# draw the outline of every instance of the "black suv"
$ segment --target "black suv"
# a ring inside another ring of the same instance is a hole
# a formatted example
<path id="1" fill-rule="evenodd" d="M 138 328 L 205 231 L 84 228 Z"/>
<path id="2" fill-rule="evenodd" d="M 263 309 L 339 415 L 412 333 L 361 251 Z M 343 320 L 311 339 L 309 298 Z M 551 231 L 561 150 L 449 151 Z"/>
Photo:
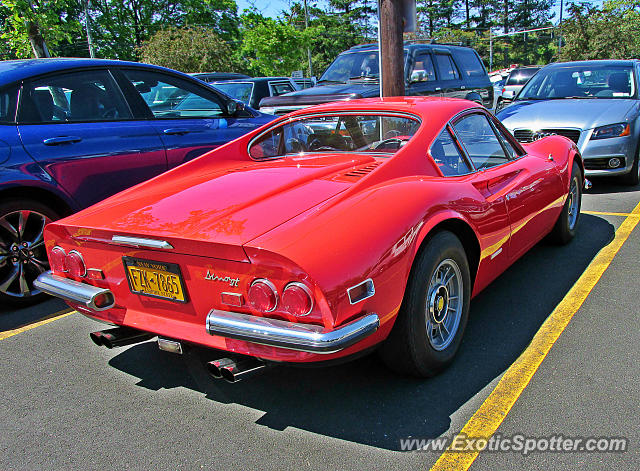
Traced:
<path id="1" fill-rule="evenodd" d="M 476 51 L 470 48 L 445 44 L 429 43 L 409 43 L 404 44 L 405 68 L 405 94 L 452 97 L 472 100 L 490 108 L 493 102 L 493 89 L 486 70 Z M 260 103 L 260 110 L 265 113 L 282 114 L 311 105 L 333 101 L 380 96 L 378 48 L 376 43 L 356 46 L 340 54 L 327 69 L 318 82 L 317 86 L 275 97 L 265 98 Z"/>

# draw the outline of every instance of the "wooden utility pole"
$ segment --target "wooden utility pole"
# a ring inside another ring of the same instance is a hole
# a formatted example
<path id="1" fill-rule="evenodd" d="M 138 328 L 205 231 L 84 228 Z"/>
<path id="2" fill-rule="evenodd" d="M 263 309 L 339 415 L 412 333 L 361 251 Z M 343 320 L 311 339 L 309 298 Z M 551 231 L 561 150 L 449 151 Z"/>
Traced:
<path id="1" fill-rule="evenodd" d="M 401 96 L 405 95 L 404 70 L 403 24 L 402 11 L 402 5 L 401 0 L 379 0 L 379 26 L 380 48 L 382 67 L 381 73 L 382 81 L 382 96 Z"/>

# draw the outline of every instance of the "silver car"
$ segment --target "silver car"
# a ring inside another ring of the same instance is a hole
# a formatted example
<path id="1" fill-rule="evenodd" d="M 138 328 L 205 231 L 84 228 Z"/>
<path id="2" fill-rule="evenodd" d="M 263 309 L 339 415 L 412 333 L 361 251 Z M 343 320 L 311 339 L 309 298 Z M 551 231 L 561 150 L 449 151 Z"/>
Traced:
<path id="1" fill-rule="evenodd" d="M 587 176 L 617 175 L 630 185 L 637 185 L 640 179 L 639 159 L 640 107 L 638 84 L 640 60 L 601 60 L 550 64 L 539 71 L 523 88 L 512 103 L 496 115 L 520 142 L 530 142 L 549 133 L 563 135 L 576 143 L 583 157 Z"/>

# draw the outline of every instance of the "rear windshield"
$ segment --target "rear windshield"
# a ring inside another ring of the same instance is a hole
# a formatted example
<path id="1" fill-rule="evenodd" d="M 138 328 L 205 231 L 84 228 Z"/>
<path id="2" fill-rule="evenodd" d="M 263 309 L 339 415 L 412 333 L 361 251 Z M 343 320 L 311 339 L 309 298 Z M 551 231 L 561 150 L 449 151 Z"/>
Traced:
<path id="1" fill-rule="evenodd" d="M 506 84 L 507 86 L 512 85 L 522 85 L 526 83 L 540 68 L 528 68 L 526 69 L 517 69 L 511 72 L 507 80 Z"/>
<path id="2" fill-rule="evenodd" d="M 355 113 L 331 115 L 320 115 L 305 117 L 281 124 L 262 135 L 252 142 L 248 152 L 253 159 L 269 159 L 294 154 L 339 153 L 374 153 L 382 157 L 390 157 L 410 140 L 419 128 L 419 121 L 414 118 L 403 116 Z"/>

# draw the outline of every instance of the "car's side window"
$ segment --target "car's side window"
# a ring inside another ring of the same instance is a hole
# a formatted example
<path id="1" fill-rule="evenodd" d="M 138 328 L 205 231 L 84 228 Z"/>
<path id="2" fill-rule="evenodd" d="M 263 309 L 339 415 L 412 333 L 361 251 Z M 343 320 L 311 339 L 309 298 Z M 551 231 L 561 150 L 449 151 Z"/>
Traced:
<path id="1" fill-rule="evenodd" d="M 0 90 L 0 124 L 4 124 L 13 123 L 15 120 L 16 104 L 17 90 L 16 86 L 13 86 Z"/>
<path id="2" fill-rule="evenodd" d="M 455 176 L 470 173 L 472 169 L 464 158 L 452 137 L 448 129 L 444 129 L 433 143 L 430 149 L 430 153 L 436 164 L 444 176 Z"/>
<path id="3" fill-rule="evenodd" d="M 435 55 L 438 72 L 441 80 L 456 80 L 460 78 L 460 75 L 456 66 L 452 58 L 449 54 L 442 54 L 440 53 Z"/>
<path id="4" fill-rule="evenodd" d="M 156 118 L 208 118 L 220 116 L 225 114 L 222 100 L 212 91 L 205 90 L 186 80 L 160 73 L 138 70 L 122 70 L 125 76 L 142 98 Z"/>
<path id="5" fill-rule="evenodd" d="M 488 168 L 508 162 L 510 159 L 505 153 L 504 149 L 495 133 L 493 128 L 487 119 L 483 114 L 475 113 L 463 117 L 454 123 L 453 127 L 458 138 L 465 148 L 474 166 L 478 169 Z"/>
<path id="6" fill-rule="evenodd" d="M 436 80 L 435 71 L 431 54 L 426 52 L 416 54 L 413 69 L 410 76 L 410 82 L 428 82 Z"/>
<path id="7" fill-rule="evenodd" d="M 108 71 L 100 70 L 93 70 L 61 74 L 34 80 L 25 84 L 21 95 L 19 107 L 19 121 L 25 123 L 53 123 L 120 120 L 133 117 L 120 90 Z"/>
<path id="8" fill-rule="evenodd" d="M 287 93 L 295 91 L 294 87 L 288 82 L 270 82 L 269 84 L 270 88 L 271 96 L 278 96 Z"/>
<path id="9" fill-rule="evenodd" d="M 504 133 L 500 128 L 496 126 L 498 133 L 499 138 L 502 144 L 510 159 L 515 159 L 519 157 L 519 153 L 517 149 L 512 145 L 510 141 Z"/>

